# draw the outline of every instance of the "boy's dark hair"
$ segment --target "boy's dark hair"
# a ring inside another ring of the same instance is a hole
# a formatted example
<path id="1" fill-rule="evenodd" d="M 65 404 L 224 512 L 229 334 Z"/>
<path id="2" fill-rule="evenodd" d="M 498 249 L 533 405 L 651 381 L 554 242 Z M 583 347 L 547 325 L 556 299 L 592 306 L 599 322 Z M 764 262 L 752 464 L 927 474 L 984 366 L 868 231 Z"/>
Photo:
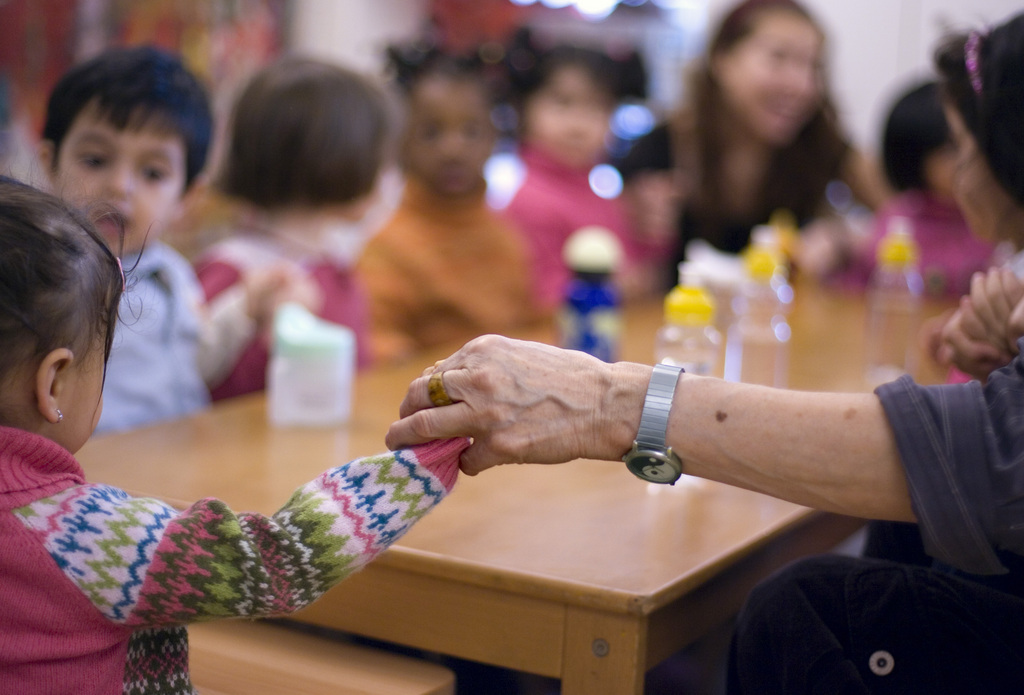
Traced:
<path id="1" fill-rule="evenodd" d="M 515 34 L 507 50 L 506 61 L 508 73 L 508 85 L 514 101 L 520 103 L 546 84 L 552 75 L 562 68 L 571 66 L 582 69 L 594 83 L 605 88 L 611 101 L 617 102 L 630 97 L 641 99 L 646 97 L 646 71 L 638 52 L 633 51 L 619 59 L 594 48 L 563 43 L 547 47 L 538 42 L 529 28 L 521 28 Z"/>
<path id="2" fill-rule="evenodd" d="M 339 66 L 307 58 L 286 57 L 261 70 L 250 82 L 235 103 L 223 168 L 217 186 L 225 193 L 270 210 L 296 206 L 306 207 L 352 202 L 372 192 L 384 160 L 391 120 L 384 93 L 367 79 Z"/>
<path id="3" fill-rule="evenodd" d="M 980 80 L 979 91 L 975 91 L 965 60 L 967 35 L 952 35 L 941 44 L 935 54 L 935 63 L 941 76 L 944 96 L 957 111 L 977 143 L 996 179 L 1017 202 L 1024 205 L 1024 12 L 978 37 L 977 76 Z"/>
<path id="4" fill-rule="evenodd" d="M 937 83 L 930 81 L 919 85 L 902 94 L 894 104 L 886 120 L 883 135 L 882 151 L 886 175 L 894 188 L 900 191 L 928 188 L 924 173 L 925 158 L 932 152 L 949 143 L 949 130 L 943 110 Z"/>
<path id="5" fill-rule="evenodd" d="M 55 167 L 62 142 L 75 120 L 88 105 L 96 104 L 100 114 L 119 130 L 151 125 L 169 129 L 181 137 L 185 143 L 186 189 L 205 166 L 212 134 L 212 116 L 207 93 L 194 75 L 186 69 L 178 56 L 150 46 L 111 49 L 73 67 L 61 77 L 51 92 L 48 103 L 42 136 L 53 143 Z"/>
<path id="6" fill-rule="evenodd" d="M 53 196 L 6 177 L 0 177 L 0 289 L 0 387 L 5 386 L 9 377 L 33 359 L 40 359 L 54 349 L 67 347 L 81 360 L 102 340 L 105 360 L 109 355 L 123 282 L 118 261 L 84 215 Z M 14 421 L 11 414 L 0 412 L 0 423 Z"/>

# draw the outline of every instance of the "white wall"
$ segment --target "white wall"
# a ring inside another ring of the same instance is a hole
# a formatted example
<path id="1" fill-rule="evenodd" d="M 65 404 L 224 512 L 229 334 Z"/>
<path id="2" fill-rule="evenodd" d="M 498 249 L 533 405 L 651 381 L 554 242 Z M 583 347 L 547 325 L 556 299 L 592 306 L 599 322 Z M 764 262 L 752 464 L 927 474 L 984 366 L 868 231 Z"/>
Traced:
<path id="1" fill-rule="evenodd" d="M 424 25 L 426 14 L 424 8 L 427 4 L 422 0 L 295 0 L 291 34 L 292 46 L 320 58 L 335 60 L 353 69 L 376 73 L 381 69 L 383 58 L 382 51 L 389 42 L 417 35 Z"/>
<path id="2" fill-rule="evenodd" d="M 948 28 L 965 29 L 997 23 L 1023 8 L 1022 0 L 802 0 L 823 24 L 829 37 L 831 81 L 836 102 L 850 136 L 864 149 L 876 150 L 881 123 L 893 96 L 908 82 L 929 73 L 932 49 Z M 427 0 L 296 0 L 292 37 L 294 47 L 368 71 L 380 71 L 381 51 L 388 41 L 416 35 L 425 24 Z M 709 27 L 714 27 L 722 13 L 737 0 L 691 0 L 695 6 L 706 2 Z"/>

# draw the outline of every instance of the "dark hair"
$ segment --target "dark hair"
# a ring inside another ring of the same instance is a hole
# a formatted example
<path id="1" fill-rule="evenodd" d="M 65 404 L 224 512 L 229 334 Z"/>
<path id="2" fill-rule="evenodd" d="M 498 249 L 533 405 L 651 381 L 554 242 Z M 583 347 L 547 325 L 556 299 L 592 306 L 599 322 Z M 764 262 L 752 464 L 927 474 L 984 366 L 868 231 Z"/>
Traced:
<path id="1" fill-rule="evenodd" d="M 893 187 L 900 191 L 928 188 L 924 173 L 924 163 L 929 154 L 949 143 L 949 130 L 943 110 L 937 83 L 929 81 L 905 91 L 896 101 L 889 112 L 883 131 L 882 152 L 886 174 Z"/>
<path id="2" fill-rule="evenodd" d="M 611 101 L 617 102 L 630 97 L 641 99 L 646 97 L 646 73 L 642 60 L 637 52 L 633 51 L 619 58 L 614 58 L 605 52 L 594 48 L 563 43 L 547 46 L 541 44 L 533 35 L 529 28 L 521 28 L 515 34 L 506 52 L 506 62 L 508 77 L 508 86 L 513 100 L 520 104 L 535 92 L 547 84 L 552 75 L 566 67 L 575 67 L 583 70 L 595 84 L 605 88 Z"/>
<path id="3" fill-rule="evenodd" d="M 96 104 L 100 114 L 119 130 L 150 125 L 168 128 L 184 140 L 186 160 L 185 183 L 187 189 L 205 166 L 212 134 L 212 117 L 207 94 L 195 76 L 187 70 L 177 56 L 151 46 L 112 49 L 73 67 L 60 78 L 49 96 L 42 136 L 53 143 L 55 167 L 62 142 L 77 117 L 88 105 Z"/>
<path id="4" fill-rule="evenodd" d="M 248 84 L 235 104 L 224 166 L 217 185 L 223 192 L 267 209 L 352 202 L 372 192 L 384 161 L 391 117 L 383 92 L 368 80 L 345 68 L 312 59 L 285 57 L 264 68 Z"/>
<path id="5" fill-rule="evenodd" d="M 0 176 L 0 291 L 0 385 L 5 385 L 9 377 L 31 360 L 40 359 L 54 349 L 67 347 L 81 360 L 102 341 L 105 359 L 109 356 L 119 302 L 123 289 L 123 278 L 116 258 L 85 216 L 56 197 L 9 178 Z M 0 412 L 0 421 L 10 421 L 10 415 Z"/>
<path id="6" fill-rule="evenodd" d="M 996 179 L 1018 203 L 1024 204 L 1024 12 L 979 37 L 977 75 L 980 79 L 979 91 L 975 92 L 965 60 L 965 49 L 968 35 L 951 35 L 941 43 L 935 54 L 935 63 L 941 76 L 944 95 L 961 116 L 967 129 L 975 139 Z"/>
<path id="7" fill-rule="evenodd" d="M 418 41 L 408 44 L 392 44 L 386 50 L 387 67 L 395 84 L 407 95 L 412 92 L 417 84 L 427 77 L 440 76 L 457 80 L 478 81 L 485 82 L 485 63 L 480 50 L 461 54 L 449 53 L 429 41 Z"/>
<path id="8" fill-rule="evenodd" d="M 803 19 L 823 35 L 820 26 L 806 8 L 793 0 L 744 0 L 726 14 L 709 44 L 706 60 L 691 78 L 692 107 L 679 113 L 673 131 L 676 140 L 677 162 L 691 162 L 701 186 L 696 212 L 709 240 L 715 243 L 725 221 L 729 190 L 723 186 L 721 169 L 723 146 L 730 136 L 727 131 L 729 120 L 724 116 L 728 109 L 719 84 L 712 73 L 711 64 L 716 56 L 729 51 L 755 31 L 759 19 L 769 12 L 789 12 Z M 849 146 L 839 130 L 835 111 L 822 75 L 823 84 L 819 107 L 791 144 L 779 148 L 774 154 L 760 194 L 760 208 L 765 221 L 776 208 L 789 208 L 801 222 L 819 213 L 827 183 L 836 176 Z"/>

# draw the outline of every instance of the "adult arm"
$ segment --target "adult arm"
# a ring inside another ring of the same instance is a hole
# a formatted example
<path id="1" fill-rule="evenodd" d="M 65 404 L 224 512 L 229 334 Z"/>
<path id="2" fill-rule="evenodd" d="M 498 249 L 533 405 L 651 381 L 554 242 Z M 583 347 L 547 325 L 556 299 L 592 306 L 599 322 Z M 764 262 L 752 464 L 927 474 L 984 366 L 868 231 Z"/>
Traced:
<path id="1" fill-rule="evenodd" d="M 778 390 L 683 374 L 675 392 L 667 441 L 683 459 L 685 473 L 750 489 L 809 506 L 869 518 L 904 520 L 915 519 L 893 436 L 878 398 L 870 394 L 831 394 Z M 582 353 L 488 335 L 472 341 L 437 367 L 444 371 L 444 384 L 455 405 L 431 409 L 425 376 L 413 382 L 400 409 L 402 419 L 392 425 L 386 439 L 389 448 L 455 435 L 472 436 L 473 444 L 462 456 L 462 469 L 472 475 L 495 465 L 517 462 L 555 463 L 581 458 L 616 460 L 626 454 L 635 436 L 652 367 L 630 363 L 607 364 Z"/>

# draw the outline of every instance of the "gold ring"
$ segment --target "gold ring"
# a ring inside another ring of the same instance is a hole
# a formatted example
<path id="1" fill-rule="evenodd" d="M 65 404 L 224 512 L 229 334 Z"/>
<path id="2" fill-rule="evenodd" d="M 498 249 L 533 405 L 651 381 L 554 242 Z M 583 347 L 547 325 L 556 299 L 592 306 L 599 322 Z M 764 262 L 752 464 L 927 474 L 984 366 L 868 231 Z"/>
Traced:
<path id="1" fill-rule="evenodd" d="M 437 407 L 450 405 L 454 402 L 446 392 L 443 381 L 443 370 L 432 373 L 428 381 L 428 392 L 429 398 L 433 405 Z"/>

